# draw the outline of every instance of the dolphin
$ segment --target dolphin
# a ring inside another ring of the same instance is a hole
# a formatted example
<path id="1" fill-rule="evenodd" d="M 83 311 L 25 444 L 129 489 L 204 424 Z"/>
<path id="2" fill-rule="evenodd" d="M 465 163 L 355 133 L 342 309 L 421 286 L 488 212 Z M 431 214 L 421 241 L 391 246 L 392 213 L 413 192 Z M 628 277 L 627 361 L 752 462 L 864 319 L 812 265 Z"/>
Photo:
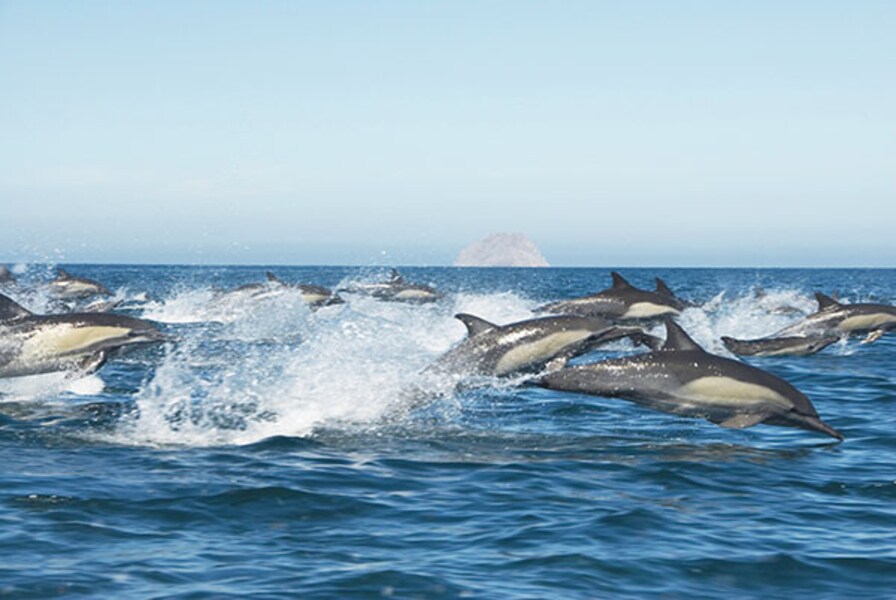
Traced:
<path id="1" fill-rule="evenodd" d="M 329 289 L 321 286 L 306 284 L 288 284 L 280 279 L 271 271 L 267 271 L 266 276 L 267 282 L 273 286 L 281 286 L 286 289 L 292 288 L 297 289 L 300 293 L 303 301 L 310 306 L 315 308 L 328 305 L 341 304 L 345 302 L 340 296 Z"/>
<path id="2" fill-rule="evenodd" d="M 57 270 L 57 277 L 48 284 L 51 293 L 58 298 L 65 299 L 83 298 L 95 295 L 113 295 L 110 290 L 96 281 L 90 279 L 74 277 L 61 268 Z"/>
<path id="3" fill-rule="evenodd" d="M 703 418 L 727 428 L 746 428 L 762 423 L 772 425 L 795 427 L 826 434 L 839 440 L 844 439 L 842 434 L 822 421 L 809 399 L 789 383 L 778 377 L 747 364 L 708 353 L 689 337 L 681 327 L 666 316 L 667 340 L 660 350 L 636 356 L 618 358 L 586 365 L 565 368 L 536 379 L 533 383 L 549 389 L 625 399 L 655 410 L 684 416 Z"/>
<path id="4" fill-rule="evenodd" d="M 792 305 L 779 302 L 776 304 L 762 286 L 756 285 L 753 289 L 753 297 L 758 303 L 761 308 L 770 314 L 790 316 L 797 315 L 805 315 L 806 311 Z"/>
<path id="5" fill-rule="evenodd" d="M 77 313 L 46 315 L 36 315 L 6 296 L 0 293 L 0 378 L 70 370 L 75 370 L 91 373 L 103 365 L 111 351 L 128 345 L 164 341 L 168 339 L 152 322 L 120 315 L 97 313 Z"/>
<path id="6" fill-rule="evenodd" d="M 737 354 L 758 354 L 757 350 L 778 347 L 774 355 L 791 354 L 802 355 L 811 354 L 811 349 L 817 352 L 838 339 L 848 337 L 853 334 L 867 334 L 862 343 L 870 343 L 877 340 L 890 330 L 896 327 L 896 306 L 872 303 L 843 304 L 831 297 L 819 292 L 816 296 L 818 310 L 795 323 L 767 337 L 755 340 L 741 340 L 734 338 L 723 338 L 723 342 L 729 350 Z M 796 352 L 786 352 L 781 349 L 788 347 L 795 348 Z"/>
<path id="7" fill-rule="evenodd" d="M 423 284 L 407 282 L 397 270 L 393 268 L 387 281 L 368 283 L 353 283 L 338 291 L 369 295 L 382 300 L 421 303 L 433 302 L 439 300 L 443 295 L 431 286 Z"/>
<path id="8" fill-rule="evenodd" d="M 326 288 L 318 286 L 303 284 L 289 284 L 279 279 L 269 270 L 266 274 L 266 281 L 244 284 L 228 291 L 221 291 L 212 301 L 216 303 L 225 303 L 236 299 L 245 300 L 259 300 L 282 295 L 290 291 L 298 291 L 303 301 L 312 309 L 326 305 L 344 303 L 343 299 Z"/>
<path id="9" fill-rule="evenodd" d="M 677 298 L 663 281 L 657 278 L 657 291 L 651 291 L 635 288 L 617 272 L 611 272 L 613 285 L 609 288 L 588 296 L 550 303 L 539 308 L 538 311 L 560 314 L 570 314 L 584 316 L 598 316 L 615 320 L 637 320 L 658 318 L 664 315 L 675 314 L 686 308 L 687 304 Z"/>
<path id="10" fill-rule="evenodd" d="M 468 337 L 444 354 L 425 370 L 430 373 L 495 376 L 504 376 L 523 371 L 537 371 L 550 363 L 558 368 L 570 358 L 584 353 L 604 343 L 627 337 L 638 343 L 654 345 L 660 341 L 637 327 L 620 327 L 598 317 L 560 316 L 534 318 L 504 325 L 497 325 L 473 315 L 461 313 L 454 316 L 467 326 Z"/>
<path id="11" fill-rule="evenodd" d="M 726 348 L 734 354 L 748 356 L 807 356 L 818 352 L 839 340 L 839 336 L 833 335 L 825 336 L 801 336 L 771 337 L 748 340 L 742 340 L 722 335 L 721 339 Z"/>

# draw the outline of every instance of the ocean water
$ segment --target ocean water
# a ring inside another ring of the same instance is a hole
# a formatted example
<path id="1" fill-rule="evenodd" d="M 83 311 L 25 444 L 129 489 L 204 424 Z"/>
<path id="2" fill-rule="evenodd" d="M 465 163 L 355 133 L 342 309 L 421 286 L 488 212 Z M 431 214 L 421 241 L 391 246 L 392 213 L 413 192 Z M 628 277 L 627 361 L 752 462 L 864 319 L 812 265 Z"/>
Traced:
<path id="1" fill-rule="evenodd" d="M 591 293 L 609 286 L 609 269 L 489 269 L 405 268 L 404 276 L 447 292 L 437 304 L 411 305 L 346 295 L 347 303 L 311 312 L 294 293 L 258 300 L 216 301 L 215 290 L 263 280 L 266 267 L 214 267 L 69 265 L 70 272 L 98 279 L 115 291 L 126 313 L 155 320 L 179 341 L 122 352 L 94 375 L 75 379 L 56 374 L 0 381 L 0 598 L 442 598 L 559 599 L 582 598 L 893 598 L 896 586 L 896 333 L 871 344 L 839 343 L 812 357 L 748 360 L 788 380 L 808 395 L 825 421 L 846 434 L 843 444 L 807 431 L 767 426 L 730 431 L 702 421 L 653 412 L 626 402 L 519 386 L 520 379 L 479 381 L 458 391 L 443 388 L 430 404 L 411 408 L 405 400 L 427 364 L 464 337 L 464 327 L 451 316 L 463 310 L 500 323 L 526 318 L 544 302 Z M 658 274 L 681 296 L 699 304 L 683 313 L 681 323 L 706 349 L 725 354 L 718 336 L 757 337 L 798 319 L 779 310 L 812 312 L 816 289 L 848 300 L 896 303 L 896 270 L 774 270 L 622 269 L 633 284 L 648 287 Z M 281 279 L 333 287 L 385 275 L 384 269 L 274 266 Z M 50 277 L 50 268 L 29 266 L 12 295 L 37 312 L 49 308 L 50 298 L 33 285 Z M 577 360 L 585 362 L 636 351 L 621 342 Z"/>

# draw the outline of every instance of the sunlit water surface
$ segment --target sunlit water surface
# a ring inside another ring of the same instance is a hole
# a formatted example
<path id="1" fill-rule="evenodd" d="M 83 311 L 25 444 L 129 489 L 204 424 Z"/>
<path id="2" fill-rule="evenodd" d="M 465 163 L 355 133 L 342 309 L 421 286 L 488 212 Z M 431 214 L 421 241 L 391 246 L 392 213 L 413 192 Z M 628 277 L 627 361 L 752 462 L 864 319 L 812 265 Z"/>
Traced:
<path id="1" fill-rule="evenodd" d="M 786 378 L 809 396 L 824 419 L 847 436 L 841 445 L 811 432 L 764 426 L 738 431 L 646 410 L 623 401 L 559 393 L 518 385 L 521 379 L 480 381 L 457 392 L 444 385 L 427 405 L 407 401 L 427 364 L 464 337 L 464 327 L 451 316 L 465 311 L 501 323 L 527 318 L 544 302 L 595 292 L 609 285 L 609 269 L 402 269 L 407 279 L 432 284 L 447 294 L 436 304 L 410 305 L 345 294 L 346 303 L 310 312 L 297 293 L 220 301 L 215 291 L 264 280 L 264 267 L 71 266 L 72 273 L 98 279 L 114 290 L 128 314 L 155 320 L 179 341 L 120 354 L 94 375 L 75 379 L 58 374 L 0 381 L 0 597 L 255 598 L 644 598 L 887 598 L 896 591 L 896 333 L 872 344 L 839 343 L 812 357 L 751 359 L 751 363 Z M 750 338 L 773 332 L 814 309 L 813 291 L 837 292 L 845 300 L 896 302 L 896 272 L 889 270 L 624 270 L 633 284 L 650 287 L 656 274 L 697 305 L 679 319 L 706 349 L 724 355 L 720 335 Z M 377 269 L 276 267 L 281 279 L 335 287 L 386 275 Z M 53 304 L 35 285 L 50 271 L 30 266 L 7 292 L 39 313 Z M 578 360 L 586 362 L 636 351 L 621 342 Z"/>

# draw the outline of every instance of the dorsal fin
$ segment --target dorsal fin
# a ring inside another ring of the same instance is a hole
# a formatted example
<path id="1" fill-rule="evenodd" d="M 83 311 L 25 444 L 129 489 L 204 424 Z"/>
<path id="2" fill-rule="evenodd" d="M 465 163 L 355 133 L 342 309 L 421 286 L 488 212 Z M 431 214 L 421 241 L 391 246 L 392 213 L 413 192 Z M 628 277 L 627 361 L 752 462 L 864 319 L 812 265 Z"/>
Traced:
<path id="1" fill-rule="evenodd" d="M 284 282 L 277 277 L 273 272 L 267 270 L 266 274 L 266 278 L 268 282 L 273 283 L 283 284 Z"/>
<path id="2" fill-rule="evenodd" d="M 498 327 L 499 326 L 479 317 L 465 313 L 460 313 L 453 315 L 467 327 L 469 337 L 473 337 L 485 331 Z"/>
<path id="3" fill-rule="evenodd" d="M 666 317 L 665 322 L 667 333 L 666 341 L 662 348 L 663 351 L 691 351 L 695 350 L 704 351 L 701 347 L 686 333 L 682 327 L 675 322 L 670 317 Z"/>
<path id="4" fill-rule="evenodd" d="M 7 296 L 0 294 L 0 322 L 14 320 L 32 316 L 32 313 Z"/>
<path id="5" fill-rule="evenodd" d="M 670 296 L 675 298 L 675 295 L 665 282 L 659 277 L 655 277 L 656 291 L 658 293 Z"/>
<path id="6" fill-rule="evenodd" d="M 820 311 L 841 306 L 838 301 L 820 292 L 816 292 L 815 296 L 819 306 Z"/>
<path id="7" fill-rule="evenodd" d="M 611 275 L 613 283 L 612 287 L 615 289 L 629 289 L 633 287 L 630 283 L 617 272 L 613 271 L 615 272 L 611 272 Z"/>
<path id="8" fill-rule="evenodd" d="M 390 275 L 388 280 L 390 283 L 399 284 L 404 283 L 404 278 L 395 268 L 391 268 Z"/>
<path id="9" fill-rule="evenodd" d="M 57 268 L 57 279 L 60 280 L 66 280 L 73 279 L 73 278 L 68 272 L 61 268 Z"/>

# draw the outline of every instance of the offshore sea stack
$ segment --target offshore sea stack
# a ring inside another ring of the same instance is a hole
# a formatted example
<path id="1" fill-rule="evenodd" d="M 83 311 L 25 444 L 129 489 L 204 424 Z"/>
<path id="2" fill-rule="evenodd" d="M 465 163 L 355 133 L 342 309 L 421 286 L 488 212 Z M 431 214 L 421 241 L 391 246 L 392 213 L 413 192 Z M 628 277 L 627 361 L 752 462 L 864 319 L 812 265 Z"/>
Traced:
<path id="1" fill-rule="evenodd" d="M 521 233 L 495 233 L 464 248 L 458 255 L 454 262 L 454 266 L 459 267 L 549 267 L 548 262 L 533 242 Z"/>

